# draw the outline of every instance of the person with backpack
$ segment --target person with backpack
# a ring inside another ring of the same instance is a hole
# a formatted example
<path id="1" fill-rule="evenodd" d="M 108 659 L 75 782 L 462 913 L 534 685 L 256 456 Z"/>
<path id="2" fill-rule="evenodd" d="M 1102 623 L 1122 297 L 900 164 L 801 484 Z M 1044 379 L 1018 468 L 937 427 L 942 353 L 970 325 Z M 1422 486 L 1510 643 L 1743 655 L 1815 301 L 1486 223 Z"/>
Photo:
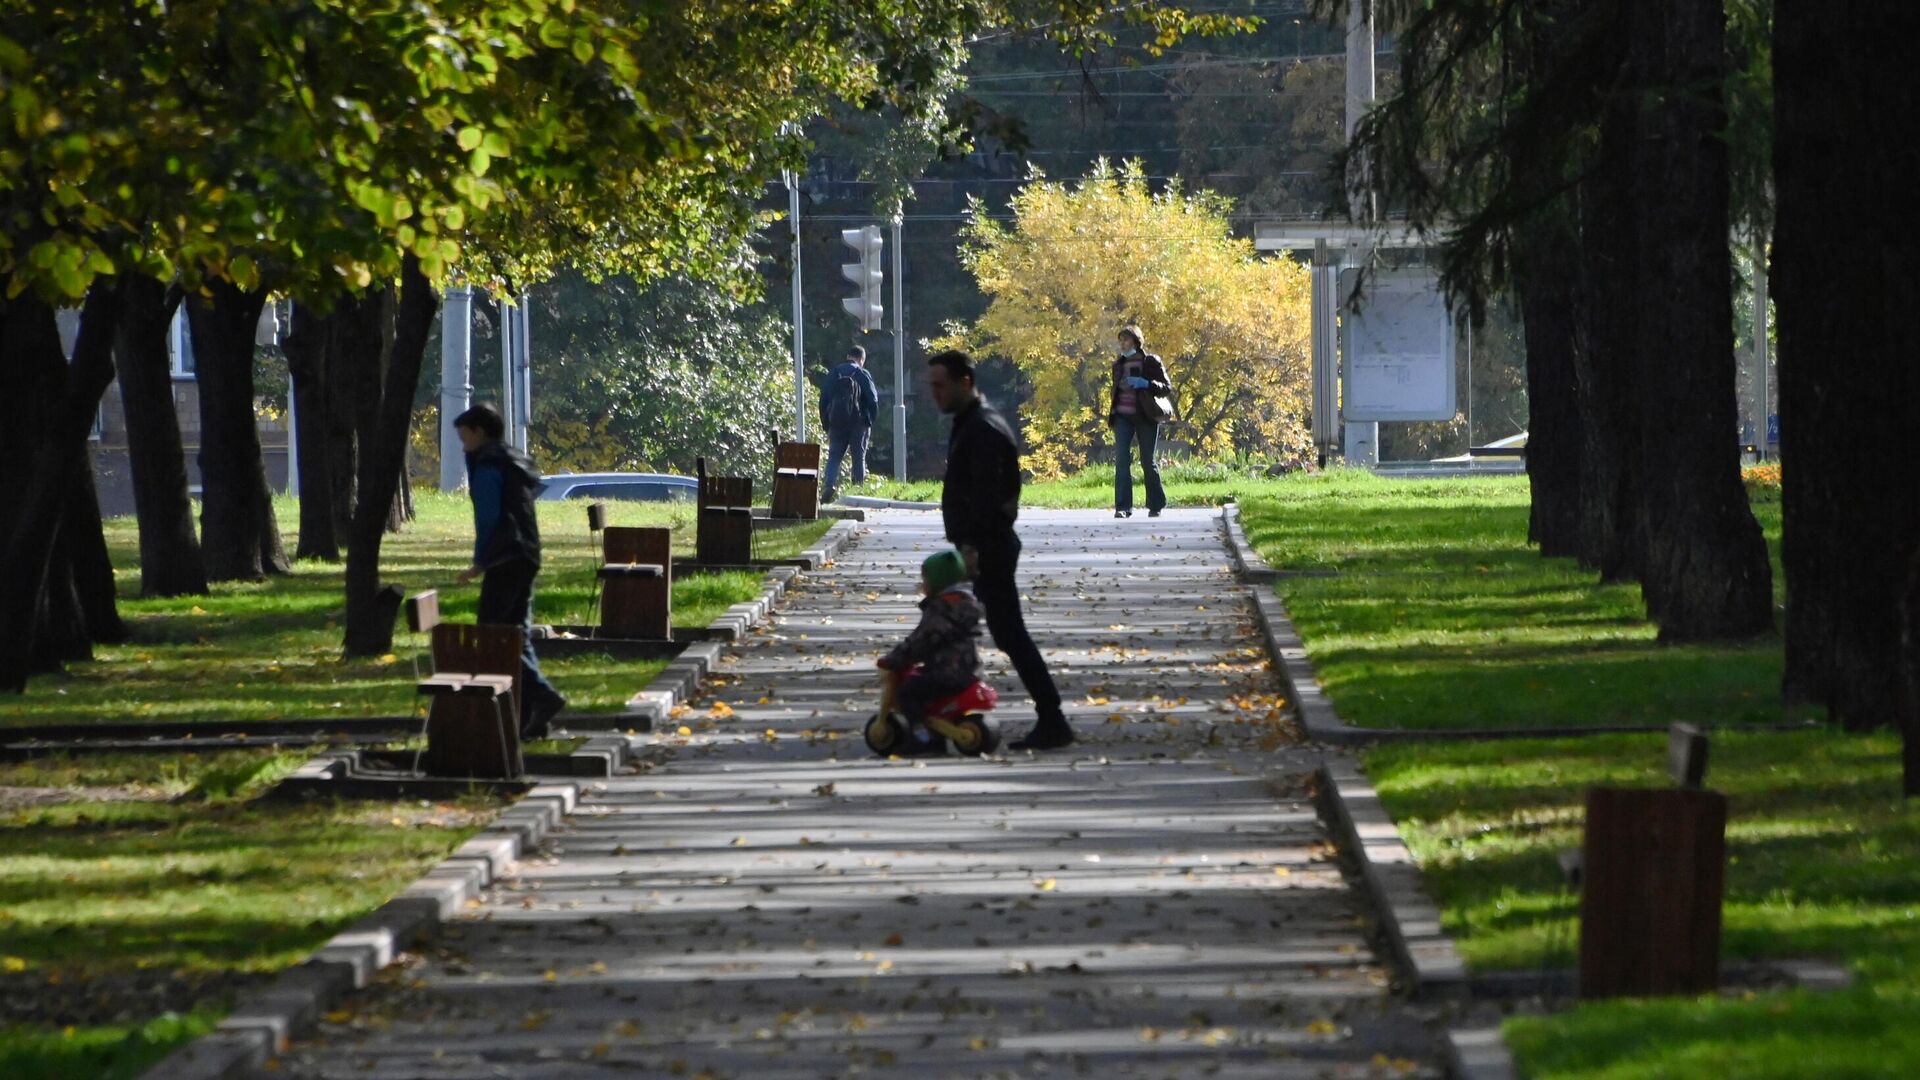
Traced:
<path id="1" fill-rule="evenodd" d="M 878 395 L 871 375 L 865 370 L 866 350 L 858 345 L 848 349 L 845 361 L 830 372 L 821 393 L 820 404 L 821 421 L 828 434 L 828 462 L 822 502 L 835 501 L 843 457 L 851 456 L 851 479 L 854 484 L 864 483 L 866 473 L 866 460 L 872 427 L 878 406 Z"/>

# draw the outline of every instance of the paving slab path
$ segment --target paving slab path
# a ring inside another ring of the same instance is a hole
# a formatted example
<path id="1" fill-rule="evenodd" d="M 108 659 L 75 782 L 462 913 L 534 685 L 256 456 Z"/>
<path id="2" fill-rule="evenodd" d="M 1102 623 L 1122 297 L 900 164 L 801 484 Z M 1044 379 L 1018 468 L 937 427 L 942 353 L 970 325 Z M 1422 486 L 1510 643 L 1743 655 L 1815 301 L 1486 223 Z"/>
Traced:
<path id="1" fill-rule="evenodd" d="M 278 1077 L 431 1077 L 1244 1076 L 1249 1078 L 1436 1076 L 1427 1029 L 1389 993 L 1387 971 L 1367 938 L 1362 902 L 1342 873 L 1305 787 L 1315 757 L 1294 745 L 1222 543 L 1218 513 L 1176 510 L 1157 520 L 1068 511 L 1023 513 L 1021 578 L 1034 631 L 1057 676 L 1082 742 L 1068 752 L 882 761 L 865 750 L 859 728 L 875 706 L 873 659 L 913 624 L 918 561 L 941 545 L 937 514 L 878 512 L 856 544 L 789 594 L 771 625 L 727 653 L 706 695 L 654 737 L 658 766 L 596 785 L 552 843 L 432 943 L 387 972 L 274 1065 Z M 984 649 L 1009 736 L 1025 730 L 1033 711 L 1000 652 Z"/>

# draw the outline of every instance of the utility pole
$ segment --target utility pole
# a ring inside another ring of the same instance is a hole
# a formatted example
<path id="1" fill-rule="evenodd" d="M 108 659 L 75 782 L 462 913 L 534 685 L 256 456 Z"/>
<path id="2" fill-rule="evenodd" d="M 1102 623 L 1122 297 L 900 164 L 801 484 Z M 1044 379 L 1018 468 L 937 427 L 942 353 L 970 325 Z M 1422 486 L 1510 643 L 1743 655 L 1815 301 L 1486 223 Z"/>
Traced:
<path id="1" fill-rule="evenodd" d="M 471 334 L 472 286 L 459 285 L 448 288 L 443 306 L 441 327 L 442 339 L 440 410 L 440 468 L 439 491 L 456 493 L 466 486 L 464 451 L 454 426 L 454 420 L 471 405 Z"/>
<path id="2" fill-rule="evenodd" d="M 1346 43 L 1345 132 L 1349 145 L 1362 116 L 1374 100 L 1376 91 L 1372 0 L 1349 0 Z M 1372 467 L 1378 463 L 1378 422 L 1345 422 L 1344 455 L 1348 464 Z M 1375 224 L 1370 197 L 1357 185 L 1349 194 L 1350 213 L 1356 226 Z M 1370 250 L 1356 230 L 1348 248 L 1348 265 L 1363 269 Z M 1345 309 L 1351 297 L 1341 297 L 1341 307 Z"/>
<path id="3" fill-rule="evenodd" d="M 803 301 L 801 268 L 800 195 L 797 175 L 791 170 L 785 170 L 783 174 L 789 195 L 792 324 L 793 328 L 793 356 L 795 387 L 795 442 L 808 442 L 807 405 L 807 382 L 805 373 Z"/>
<path id="4" fill-rule="evenodd" d="M 892 234 L 894 381 L 895 412 L 894 423 L 894 471 L 896 480 L 904 482 L 907 478 L 906 397 L 903 265 L 902 231 L 903 219 L 897 208 L 892 220 Z"/>

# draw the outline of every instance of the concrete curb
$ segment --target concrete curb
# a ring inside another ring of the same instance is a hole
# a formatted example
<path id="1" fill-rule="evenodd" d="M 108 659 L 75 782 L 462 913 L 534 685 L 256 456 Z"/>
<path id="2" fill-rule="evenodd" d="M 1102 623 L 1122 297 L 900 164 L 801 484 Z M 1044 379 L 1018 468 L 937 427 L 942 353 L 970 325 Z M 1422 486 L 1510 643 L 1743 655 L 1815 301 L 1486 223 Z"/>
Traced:
<path id="1" fill-rule="evenodd" d="M 686 702 L 696 693 L 701 681 L 718 662 L 724 643 L 738 640 L 770 614 L 773 606 L 802 571 L 786 566 L 769 572 L 760 597 L 752 601 L 732 606 L 708 627 L 716 640 L 688 645 L 661 673 L 629 699 L 625 710 L 612 725 L 615 729 L 649 731 L 666 720 L 674 708 Z M 816 569 L 828 565 L 855 537 L 861 524 L 850 520 L 836 523 L 812 546 L 803 551 L 802 556 Z"/>
<path id="2" fill-rule="evenodd" d="M 1268 584 L 1278 579 L 1280 574 L 1267 563 L 1246 538 L 1240 520 L 1240 508 L 1237 503 L 1227 503 L 1222 509 L 1222 518 L 1228 545 L 1236 570 L 1244 580 L 1256 584 Z"/>
<path id="3" fill-rule="evenodd" d="M 576 784 L 564 783 L 535 787 L 413 884 L 331 940 L 300 965 L 283 971 L 264 989 L 242 1000 L 213 1032 L 180 1049 L 144 1073 L 145 1080 L 211 1080 L 252 1076 L 347 994 L 362 987 L 409 945 L 459 913 L 575 809 L 580 791 Z"/>
<path id="4" fill-rule="evenodd" d="M 1350 760 L 1342 757 L 1324 759 L 1317 774 L 1320 810 L 1344 848 L 1356 856 L 1364 889 L 1379 915 L 1381 929 L 1394 962 L 1407 979 L 1410 996 L 1418 999 L 1467 997 L 1470 987 L 1465 964 L 1449 935 L 1442 928 L 1439 910 L 1425 892 L 1419 868 L 1392 818 L 1386 813 L 1369 781 Z"/>
<path id="5" fill-rule="evenodd" d="M 879 509 L 922 510 L 940 510 L 940 503 L 896 500 L 865 496 L 846 496 L 839 500 L 844 506 Z"/>
<path id="6" fill-rule="evenodd" d="M 1499 1026 L 1480 1028 L 1456 1028 L 1445 1031 L 1445 1066 L 1450 1080 L 1517 1080 L 1518 1072 L 1511 1054 L 1505 1043 Z"/>

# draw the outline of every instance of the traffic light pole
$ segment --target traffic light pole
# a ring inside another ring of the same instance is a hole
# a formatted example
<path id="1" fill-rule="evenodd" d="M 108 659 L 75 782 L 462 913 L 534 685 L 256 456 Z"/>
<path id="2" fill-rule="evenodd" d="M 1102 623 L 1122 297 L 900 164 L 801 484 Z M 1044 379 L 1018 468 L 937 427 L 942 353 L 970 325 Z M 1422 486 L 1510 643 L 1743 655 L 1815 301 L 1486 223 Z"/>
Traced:
<path id="1" fill-rule="evenodd" d="M 905 349 L 903 289 L 902 219 L 897 213 L 892 220 L 893 321 L 895 418 L 894 429 L 894 464 L 895 480 L 904 482 L 907 478 L 906 398 Z"/>

